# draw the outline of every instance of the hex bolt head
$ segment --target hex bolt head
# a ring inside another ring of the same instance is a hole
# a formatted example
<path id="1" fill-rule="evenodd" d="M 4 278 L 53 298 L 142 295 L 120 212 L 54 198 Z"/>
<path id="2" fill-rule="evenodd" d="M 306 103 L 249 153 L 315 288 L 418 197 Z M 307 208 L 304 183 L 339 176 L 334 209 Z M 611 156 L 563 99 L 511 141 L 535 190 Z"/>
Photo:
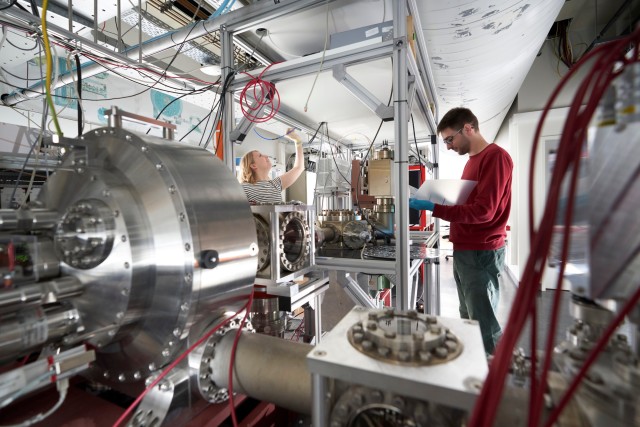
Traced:
<path id="1" fill-rule="evenodd" d="M 395 396 L 392 401 L 392 404 L 396 407 L 402 411 L 405 406 L 405 402 L 403 398 L 399 396 Z"/>
<path id="2" fill-rule="evenodd" d="M 448 353 L 449 353 L 446 347 L 436 347 L 438 348 L 434 349 L 434 355 L 439 358 L 443 359 L 447 357 Z"/>
<path id="3" fill-rule="evenodd" d="M 375 390 L 371 392 L 371 399 L 373 402 L 374 403 L 379 403 L 383 401 L 384 397 L 383 393 L 382 392 L 378 390 Z"/>
<path id="4" fill-rule="evenodd" d="M 423 363 L 427 363 L 431 362 L 432 358 L 432 356 L 430 352 L 426 351 L 420 351 L 418 354 L 420 359 Z"/>
<path id="5" fill-rule="evenodd" d="M 371 321 L 367 323 L 367 329 L 374 331 L 377 330 L 377 323 L 373 321 Z"/>
<path id="6" fill-rule="evenodd" d="M 442 328 L 439 326 L 435 325 L 431 325 L 430 329 L 430 333 L 431 332 L 436 335 L 440 335 L 442 332 Z"/>
<path id="7" fill-rule="evenodd" d="M 351 400 L 351 404 L 356 407 L 358 408 L 364 405 L 365 401 L 365 400 L 364 396 L 360 393 L 356 393 L 352 396 Z"/>
<path id="8" fill-rule="evenodd" d="M 388 347 L 379 347 L 378 350 L 377 349 L 379 355 L 386 358 L 387 357 L 390 355 L 391 351 Z"/>
<path id="9" fill-rule="evenodd" d="M 378 320 L 378 316 L 377 313 L 371 312 L 369 313 L 368 314 L 368 319 L 371 320 L 376 321 Z"/>
<path id="10" fill-rule="evenodd" d="M 398 360 L 399 360 L 403 362 L 407 362 L 411 360 L 411 354 L 407 351 L 399 351 L 398 354 Z"/>
<path id="11" fill-rule="evenodd" d="M 363 340 L 362 342 L 362 346 L 365 351 L 371 351 L 374 347 L 374 345 L 372 341 L 367 340 Z"/>
<path id="12" fill-rule="evenodd" d="M 424 333 L 420 332 L 415 332 L 412 334 L 414 341 L 423 341 L 424 339 Z"/>
<path id="13" fill-rule="evenodd" d="M 586 379 L 591 382 L 595 384 L 604 384 L 604 382 L 602 376 L 598 373 L 594 371 L 589 371 L 586 375 Z"/>
<path id="14" fill-rule="evenodd" d="M 364 338 L 364 334 L 361 332 L 355 332 L 353 335 L 353 339 L 355 343 L 362 343 Z"/>
<path id="15" fill-rule="evenodd" d="M 396 337 L 396 333 L 393 331 L 385 331 L 384 333 L 384 337 L 390 339 L 395 339 Z"/>
<path id="16" fill-rule="evenodd" d="M 450 354 L 456 351 L 458 347 L 458 346 L 457 342 L 449 340 L 446 340 L 445 343 L 444 343 Z"/>

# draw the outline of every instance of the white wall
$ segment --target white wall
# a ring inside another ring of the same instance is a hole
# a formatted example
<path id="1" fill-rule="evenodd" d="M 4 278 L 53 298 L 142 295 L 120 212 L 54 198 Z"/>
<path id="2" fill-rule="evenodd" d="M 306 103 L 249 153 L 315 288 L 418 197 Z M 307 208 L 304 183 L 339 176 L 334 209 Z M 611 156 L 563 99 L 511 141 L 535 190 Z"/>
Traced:
<path id="1" fill-rule="evenodd" d="M 508 118 L 508 136 L 510 143 L 510 150 L 514 163 L 511 224 L 511 256 L 512 272 L 520 279 L 530 252 L 528 187 L 531 153 L 535 132 L 543 110 L 551 95 L 568 70 L 557 58 L 553 51 L 553 41 L 547 40 L 543 46 L 518 94 L 516 107 Z M 561 92 L 548 115 L 541 135 L 538 149 L 535 154 L 534 195 L 534 223 L 536 228 L 541 218 L 546 200 L 546 142 L 560 138 L 568 109 L 576 90 L 586 73 L 580 70 L 567 84 L 565 89 Z M 555 286 L 557 276 L 554 270 L 547 269 L 542 285 L 542 289 Z"/>
<path id="2" fill-rule="evenodd" d="M 240 158 L 246 153 L 250 151 L 257 150 L 266 155 L 271 157 L 274 168 L 271 175 L 274 177 L 285 172 L 286 160 L 289 154 L 294 152 L 295 148 L 293 143 L 286 142 L 282 139 L 271 141 L 260 138 L 252 129 L 247 135 L 242 143 L 234 145 L 234 158 Z M 258 129 L 259 133 L 268 138 L 275 138 L 279 136 L 272 133 L 266 130 Z"/>
<path id="3" fill-rule="evenodd" d="M 512 116 L 509 123 L 509 136 L 512 148 L 511 153 L 514 163 L 514 174 L 512 198 L 512 214 L 511 218 L 512 230 L 512 263 L 515 267 L 515 274 L 519 280 L 530 252 L 529 225 L 529 203 L 528 199 L 529 191 L 529 171 L 535 132 L 542 114 L 541 110 L 532 112 L 517 113 Z M 547 179 L 546 174 L 546 155 L 545 142 L 549 140 L 556 140 L 560 137 L 568 108 L 558 108 L 550 111 L 542 131 L 538 148 L 535 153 L 534 180 L 533 211 L 535 229 L 541 218 L 546 200 Z M 543 288 L 549 287 L 556 281 L 552 271 L 543 278 Z"/>

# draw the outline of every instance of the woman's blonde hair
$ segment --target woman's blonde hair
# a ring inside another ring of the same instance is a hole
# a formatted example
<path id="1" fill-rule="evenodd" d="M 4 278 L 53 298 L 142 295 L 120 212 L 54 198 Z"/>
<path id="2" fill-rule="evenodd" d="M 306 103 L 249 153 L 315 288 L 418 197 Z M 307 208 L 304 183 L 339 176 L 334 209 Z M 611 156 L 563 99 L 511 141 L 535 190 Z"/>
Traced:
<path id="1" fill-rule="evenodd" d="M 242 157 L 240 164 L 240 172 L 239 179 L 240 183 L 248 183 L 255 184 L 257 180 L 251 167 L 251 165 L 255 163 L 253 153 L 258 152 L 256 149 L 252 151 L 248 152 Z"/>

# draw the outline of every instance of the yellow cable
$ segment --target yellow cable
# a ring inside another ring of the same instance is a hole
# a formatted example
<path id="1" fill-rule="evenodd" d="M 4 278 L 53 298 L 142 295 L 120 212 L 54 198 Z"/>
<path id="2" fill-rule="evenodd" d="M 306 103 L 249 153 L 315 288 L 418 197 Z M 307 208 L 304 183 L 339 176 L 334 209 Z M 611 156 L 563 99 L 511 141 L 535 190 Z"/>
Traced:
<path id="1" fill-rule="evenodd" d="M 46 62 L 46 70 L 45 87 L 46 99 L 50 109 L 52 118 L 56 129 L 56 133 L 60 136 L 63 135 L 60 127 L 50 91 L 52 70 L 52 64 L 51 49 L 48 37 L 46 23 L 46 19 L 48 4 L 48 0 L 43 0 L 42 4 L 41 21 Z"/>

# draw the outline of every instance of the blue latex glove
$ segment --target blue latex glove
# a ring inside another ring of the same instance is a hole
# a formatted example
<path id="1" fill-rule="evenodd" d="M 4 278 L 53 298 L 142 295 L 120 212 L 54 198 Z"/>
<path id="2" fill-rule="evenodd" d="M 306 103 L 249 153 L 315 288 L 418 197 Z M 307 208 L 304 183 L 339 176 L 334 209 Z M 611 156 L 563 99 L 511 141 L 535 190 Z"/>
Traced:
<path id="1" fill-rule="evenodd" d="M 423 200 L 411 198 L 409 200 L 409 204 L 410 208 L 418 210 L 426 210 L 433 211 L 434 207 L 434 203 L 428 200 Z"/>

